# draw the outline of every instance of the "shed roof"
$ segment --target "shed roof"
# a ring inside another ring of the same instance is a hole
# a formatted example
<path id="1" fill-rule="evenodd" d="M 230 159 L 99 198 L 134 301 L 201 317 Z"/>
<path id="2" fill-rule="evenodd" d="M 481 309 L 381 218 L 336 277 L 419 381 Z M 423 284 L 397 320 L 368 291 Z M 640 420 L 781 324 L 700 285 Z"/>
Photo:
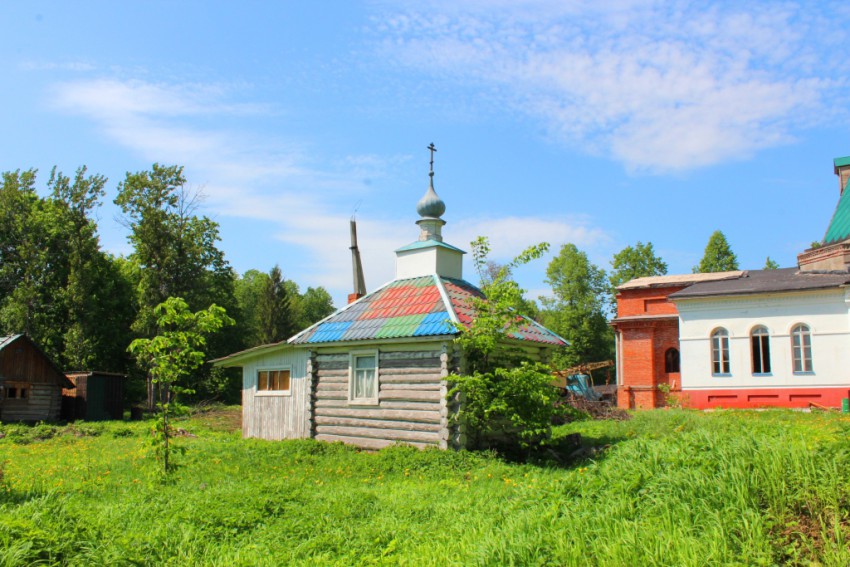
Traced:
<path id="1" fill-rule="evenodd" d="M 796 267 L 772 270 L 752 270 L 743 272 L 739 278 L 697 283 L 670 295 L 673 300 L 715 296 L 755 294 L 761 293 L 799 291 L 836 288 L 850 283 L 850 272 L 801 272 Z"/>
<path id="2" fill-rule="evenodd" d="M 63 387 L 74 387 L 73 383 L 67 377 L 35 342 L 27 336 L 23 334 L 18 334 L 14 335 L 9 335 L 0 337 L 0 352 L 19 340 L 24 340 L 30 343 L 35 350 L 44 358 L 58 375 L 58 379 Z"/>
<path id="3" fill-rule="evenodd" d="M 457 332 L 453 324 L 470 325 L 474 314 L 469 300 L 473 297 L 484 297 L 480 289 L 465 281 L 433 275 L 395 280 L 339 310 L 334 314 L 292 337 L 288 343 L 295 344 L 329 343 L 376 339 L 392 339 L 434 336 L 454 336 Z M 510 336 L 518 340 L 553 346 L 566 346 L 566 341 L 541 325 L 527 318 L 523 318 L 521 324 Z"/>

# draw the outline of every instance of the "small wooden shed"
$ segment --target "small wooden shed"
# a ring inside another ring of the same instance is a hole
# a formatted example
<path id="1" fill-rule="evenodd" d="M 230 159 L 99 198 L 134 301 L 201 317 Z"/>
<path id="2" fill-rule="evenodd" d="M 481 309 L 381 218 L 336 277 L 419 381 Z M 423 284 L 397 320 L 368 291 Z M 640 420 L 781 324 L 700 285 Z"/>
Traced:
<path id="1" fill-rule="evenodd" d="M 111 420 L 123 420 L 124 404 L 124 389 L 126 376 L 122 374 L 103 372 L 71 372 L 66 375 L 70 381 L 74 384 L 74 388 L 67 388 L 62 390 L 62 418 L 68 420 L 84 420 L 88 421 Z"/>
<path id="2" fill-rule="evenodd" d="M 60 418 L 63 388 L 73 387 L 72 383 L 31 339 L 23 334 L 0 337 L 0 421 L 54 421 Z"/>

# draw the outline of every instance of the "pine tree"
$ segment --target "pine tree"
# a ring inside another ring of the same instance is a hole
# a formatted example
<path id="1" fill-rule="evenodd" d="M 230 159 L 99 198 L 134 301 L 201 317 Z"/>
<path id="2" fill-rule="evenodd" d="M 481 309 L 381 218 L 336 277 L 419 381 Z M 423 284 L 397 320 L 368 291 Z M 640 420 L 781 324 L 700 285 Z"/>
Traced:
<path id="1" fill-rule="evenodd" d="M 698 266 L 693 267 L 693 273 L 709 273 L 738 270 L 739 268 L 737 257 L 732 251 L 724 234 L 718 230 L 712 234 L 705 249 L 704 255 Z"/>
<path id="2" fill-rule="evenodd" d="M 765 270 L 774 270 L 779 268 L 779 264 L 773 260 L 768 256 L 767 256 L 765 264 L 763 268 Z"/>
<path id="3" fill-rule="evenodd" d="M 267 344 L 281 341 L 287 338 L 293 332 L 293 322 L 290 309 L 291 300 L 287 292 L 279 266 L 275 265 L 270 272 L 257 303 L 258 330 L 259 334 L 258 339 L 260 344 Z"/>

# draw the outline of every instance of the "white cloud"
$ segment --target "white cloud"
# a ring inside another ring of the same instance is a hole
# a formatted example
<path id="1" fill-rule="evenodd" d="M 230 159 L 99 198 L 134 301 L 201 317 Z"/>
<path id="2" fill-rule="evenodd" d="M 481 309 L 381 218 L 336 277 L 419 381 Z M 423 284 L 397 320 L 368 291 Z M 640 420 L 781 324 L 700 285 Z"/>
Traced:
<path id="1" fill-rule="evenodd" d="M 221 128 L 199 126 L 194 117 L 260 113 L 261 105 L 227 103 L 228 88 L 202 85 L 173 85 L 103 79 L 56 84 L 53 92 L 57 109 L 89 117 L 102 131 L 104 135 L 150 161 L 184 164 L 190 182 L 202 185 L 206 208 L 218 215 L 275 222 L 274 238 L 308 252 L 306 263 L 298 267 L 298 280 L 325 286 L 339 299 L 351 286 L 348 221 L 355 203 L 369 192 L 360 180 L 383 176 L 410 161 L 407 155 L 367 155 L 342 157 L 321 170 L 310 166 L 303 147 L 276 139 L 258 139 Z M 555 246 L 568 240 L 584 246 L 606 239 L 605 234 L 582 218 L 493 217 L 489 218 L 451 218 L 445 233 L 448 241 L 464 249 L 478 235 L 490 236 L 494 260 L 507 261 L 530 244 L 548 240 Z M 369 290 L 394 278 L 394 249 L 419 237 L 414 218 L 396 219 L 360 216 L 357 231 Z"/>
<path id="2" fill-rule="evenodd" d="M 733 4 L 719 7 L 700 3 L 643 1 L 599 2 L 534 0 L 510 2 L 445 3 L 388 15 L 377 24 L 384 43 L 384 54 L 398 65 L 477 86 L 485 93 L 502 93 L 493 105 L 506 106 L 544 122 L 555 137 L 589 152 L 611 155 L 633 170 L 664 171 L 688 169 L 747 156 L 760 149 L 793 140 L 794 127 L 828 119 L 845 83 L 837 66 L 847 54 L 843 45 L 830 43 L 836 34 L 827 16 L 837 6 L 780 4 Z"/>

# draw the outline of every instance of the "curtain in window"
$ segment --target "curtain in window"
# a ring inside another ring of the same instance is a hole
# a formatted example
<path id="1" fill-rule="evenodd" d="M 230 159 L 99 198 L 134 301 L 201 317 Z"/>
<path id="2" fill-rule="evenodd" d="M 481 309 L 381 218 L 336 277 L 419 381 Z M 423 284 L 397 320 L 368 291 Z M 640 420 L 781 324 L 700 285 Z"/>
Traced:
<path id="1" fill-rule="evenodd" d="M 354 380 L 352 396 L 353 399 L 374 399 L 377 397 L 376 388 L 376 356 L 357 356 L 355 359 Z"/>

